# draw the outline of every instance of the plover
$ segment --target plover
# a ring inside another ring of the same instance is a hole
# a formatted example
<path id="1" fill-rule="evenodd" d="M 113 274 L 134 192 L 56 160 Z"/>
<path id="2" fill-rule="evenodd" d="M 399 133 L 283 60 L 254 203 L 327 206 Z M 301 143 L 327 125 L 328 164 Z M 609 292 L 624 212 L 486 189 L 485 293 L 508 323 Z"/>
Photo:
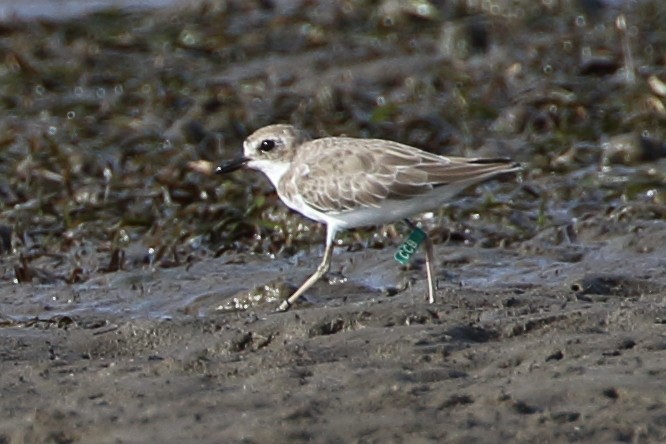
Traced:
<path id="1" fill-rule="evenodd" d="M 264 127 L 251 134 L 244 142 L 244 156 L 224 163 L 215 170 L 217 174 L 229 173 L 245 166 L 263 172 L 273 184 L 280 199 L 290 208 L 313 220 L 326 224 L 327 229 L 324 255 L 321 263 L 313 274 L 287 299 L 277 309 L 284 312 L 329 270 L 335 237 L 339 231 L 352 228 L 390 223 L 439 207 L 465 188 L 503 174 L 517 172 L 521 166 L 505 158 L 468 158 L 439 156 L 407 145 L 387 140 L 344 137 L 309 138 L 306 133 L 290 125 L 278 124 Z M 433 242 L 425 235 L 426 264 L 429 302 L 434 302 L 435 287 L 433 275 Z"/>

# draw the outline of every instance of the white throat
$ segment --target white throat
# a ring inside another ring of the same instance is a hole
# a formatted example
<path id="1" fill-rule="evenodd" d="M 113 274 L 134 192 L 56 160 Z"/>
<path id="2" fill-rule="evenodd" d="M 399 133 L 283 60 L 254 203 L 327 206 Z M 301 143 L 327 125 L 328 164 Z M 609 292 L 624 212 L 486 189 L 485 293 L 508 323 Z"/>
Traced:
<path id="1" fill-rule="evenodd" d="M 275 160 L 253 160 L 247 163 L 247 167 L 263 172 L 267 176 L 275 188 L 277 189 L 280 180 L 290 167 L 290 162 L 283 162 Z"/>

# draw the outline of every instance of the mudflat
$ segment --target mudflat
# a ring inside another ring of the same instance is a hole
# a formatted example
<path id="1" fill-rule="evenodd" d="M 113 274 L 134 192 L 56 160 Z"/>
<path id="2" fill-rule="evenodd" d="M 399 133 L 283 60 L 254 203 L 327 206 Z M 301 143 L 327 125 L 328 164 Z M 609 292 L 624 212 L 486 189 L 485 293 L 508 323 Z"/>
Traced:
<path id="1" fill-rule="evenodd" d="M 570 248 L 575 261 L 563 261 L 566 251 L 527 254 L 518 250 L 490 255 L 478 248 L 437 246 L 441 268 L 461 276 L 492 275 L 493 267 L 511 271 L 484 283 L 441 282 L 435 305 L 425 303 L 425 278 L 394 296 L 368 289 L 351 264 L 359 259 L 380 268 L 394 267 L 388 252 L 342 253 L 333 263 L 351 276 L 345 283 L 319 284 L 311 302 L 286 313 L 273 313 L 276 302 L 259 304 L 248 310 L 225 312 L 214 301 L 234 301 L 222 288 L 239 288 L 265 264 L 253 262 L 235 266 L 217 258 L 203 261 L 187 270 L 174 268 L 167 273 L 145 272 L 138 290 L 135 275 L 79 292 L 78 301 L 115 299 L 114 293 L 132 295 L 123 303 L 132 306 L 145 299 L 159 310 L 174 312 L 172 319 L 138 318 L 129 313 L 106 316 L 98 311 L 24 322 L 2 328 L 2 429 L 6 442 L 494 442 L 499 438 L 511 441 L 659 442 L 665 435 L 666 408 L 663 391 L 666 309 L 664 305 L 666 223 L 657 223 L 632 233 Z M 264 273 L 300 278 L 316 265 L 316 257 L 299 267 L 284 262 Z M 37 286 L 4 287 L 16 299 L 41 291 Z M 412 270 L 402 272 L 411 283 L 422 273 Z"/>
<path id="2" fill-rule="evenodd" d="M 666 187 L 664 33 L 665 12 L 661 2 L 479 2 L 228 2 L 202 2 L 177 10 L 113 10 L 64 21 L 17 21 L 1 25 L 0 116 L 0 378 L 0 443 L 437 442 L 666 442 Z M 443 155 L 508 156 L 525 165 L 521 177 L 475 187 L 443 208 L 416 219 L 435 241 L 436 303 L 428 305 L 423 255 L 417 253 L 408 267 L 394 262 L 393 253 L 409 231 L 400 224 L 345 233 L 336 244 L 331 271 L 288 313 L 274 310 L 316 267 L 323 251 L 324 228 L 286 210 L 262 175 L 246 172 L 219 179 L 211 174 L 217 164 L 240 154 L 242 139 L 254 129 L 276 122 L 293 123 L 317 136 L 338 135 L 392 139 Z"/>

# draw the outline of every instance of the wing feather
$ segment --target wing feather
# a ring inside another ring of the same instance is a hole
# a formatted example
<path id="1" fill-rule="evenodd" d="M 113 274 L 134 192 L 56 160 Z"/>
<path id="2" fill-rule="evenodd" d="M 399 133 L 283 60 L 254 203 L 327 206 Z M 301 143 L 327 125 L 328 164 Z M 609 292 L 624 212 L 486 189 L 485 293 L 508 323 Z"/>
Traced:
<path id="1" fill-rule="evenodd" d="M 509 161 L 501 159 L 494 161 L 440 156 L 394 142 L 376 139 L 363 140 L 344 138 L 326 138 L 306 142 L 298 152 L 294 160 L 299 165 L 282 179 L 292 181 L 294 190 L 298 190 L 306 204 L 320 211 L 339 213 L 363 207 L 380 207 L 385 199 L 404 200 L 427 194 L 438 187 L 454 183 L 469 185 L 480 182 L 503 172 L 509 172 L 515 169 Z"/>

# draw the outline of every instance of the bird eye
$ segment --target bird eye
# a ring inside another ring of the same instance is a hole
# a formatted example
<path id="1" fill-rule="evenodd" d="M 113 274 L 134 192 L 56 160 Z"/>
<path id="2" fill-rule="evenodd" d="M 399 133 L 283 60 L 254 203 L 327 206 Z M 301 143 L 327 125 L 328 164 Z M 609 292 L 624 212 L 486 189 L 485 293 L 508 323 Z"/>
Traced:
<path id="1" fill-rule="evenodd" d="M 259 148 L 261 152 L 266 152 L 270 151 L 275 148 L 276 144 L 274 140 L 267 139 L 262 141 Z"/>

